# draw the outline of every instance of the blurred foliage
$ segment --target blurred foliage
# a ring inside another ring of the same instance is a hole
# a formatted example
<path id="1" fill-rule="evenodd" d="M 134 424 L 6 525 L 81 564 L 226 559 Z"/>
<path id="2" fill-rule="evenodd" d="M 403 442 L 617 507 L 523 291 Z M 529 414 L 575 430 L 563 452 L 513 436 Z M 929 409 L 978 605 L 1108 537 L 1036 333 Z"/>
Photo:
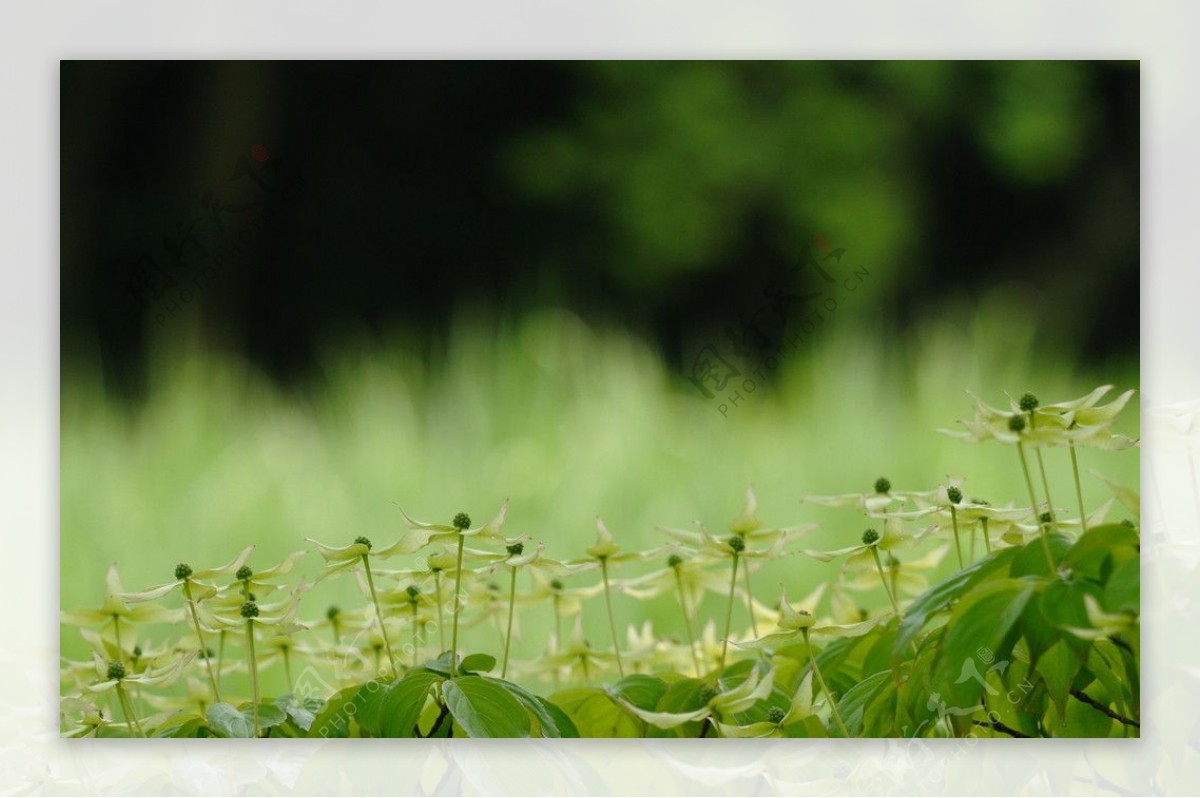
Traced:
<path id="1" fill-rule="evenodd" d="M 226 254 L 215 278 L 189 297 L 212 327 L 229 333 L 251 360 L 277 377 L 307 374 L 325 334 L 347 324 L 379 331 L 403 322 L 413 334 L 439 335 L 446 317 L 464 303 L 480 303 L 513 318 L 543 305 L 565 306 L 589 322 L 619 322 L 662 347 L 669 360 L 686 363 L 688 342 L 726 324 L 730 291 L 794 266 L 816 235 L 848 248 L 878 276 L 871 301 L 881 323 L 898 335 L 919 318 L 1013 280 L 1030 286 L 1027 298 L 1051 318 L 1041 332 L 1080 357 L 1131 355 L 1137 348 L 1139 137 L 1137 62 L 932 61 L 620 62 L 524 63 L 66 63 L 63 72 L 63 360 L 99 340 L 106 376 L 115 386 L 143 388 L 142 357 L 161 328 L 153 321 L 177 302 L 179 289 L 148 301 L 138 269 L 151 262 L 182 280 L 211 264 L 191 248 L 175 260 L 163 242 L 203 215 L 206 195 L 275 214 L 232 254 L 233 229 L 195 227 L 207 252 Z M 250 180 L 230 178 L 234 162 L 265 170 L 284 162 L 303 186 L 285 202 L 255 192 Z M 269 162 L 246 161 L 260 142 Z"/>

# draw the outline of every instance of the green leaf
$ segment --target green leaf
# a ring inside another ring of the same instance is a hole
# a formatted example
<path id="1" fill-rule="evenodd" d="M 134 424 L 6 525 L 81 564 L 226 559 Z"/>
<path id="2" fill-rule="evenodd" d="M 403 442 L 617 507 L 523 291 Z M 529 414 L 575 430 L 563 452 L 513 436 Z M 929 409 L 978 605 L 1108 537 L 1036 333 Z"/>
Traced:
<path id="1" fill-rule="evenodd" d="M 469 737 L 500 738 L 512 738 L 529 737 L 531 729 L 529 716 L 522 705 L 505 689 L 491 680 L 469 674 L 446 682 L 442 686 L 444 700 L 453 718 Z"/>
<path id="2" fill-rule="evenodd" d="M 253 719 L 228 703 L 214 703 L 207 708 L 206 717 L 209 726 L 217 736 L 228 738 L 250 738 L 253 733 Z"/>
<path id="3" fill-rule="evenodd" d="M 1041 614 L 1049 624 L 1061 630 L 1072 628 L 1091 628 L 1092 624 L 1087 615 L 1084 597 L 1090 595 L 1100 601 L 1100 588 L 1093 583 L 1086 581 L 1066 582 L 1059 580 L 1048 584 L 1043 588 L 1038 603 Z M 1062 639 L 1082 656 L 1091 643 L 1070 634 L 1063 634 Z"/>
<path id="4" fill-rule="evenodd" d="M 933 614 L 938 613 L 973 587 L 994 575 L 998 575 L 1011 564 L 1020 549 L 1013 547 L 1000 550 L 960 571 L 929 589 L 910 604 L 898 629 L 892 651 L 893 664 L 898 664 L 909 645 Z"/>
<path id="5" fill-rule="evenodd" d="M 1080 670 L 1082 663 L 1076 652 L 1064 641 L 1060 641 L 1048 649 L 1041 658 L 1038 664 L 1037 671 L 1045 682 L 1048 694 L 1058 710 L 1060 724 L 1065 722 L 1068 697 L 1076 676 Z"/>
<path id="6" fill-rule="evenodd" d="M 488 654 L 480 653 L 468 655 L 462 659 L 458 666 L 461 673 L 485 673 L 493 670 L 496 664 L 496 658 Z"/>
<path id="7" fill-rule="evenodd" d="M 307 732 L 311 726 L 313 721 L 325 702 L 319 698 L 311 697 L 299 701 L 289 692 L 275 700 L 274 704 L 285 712 L 294 724 L 301 730 Z"/>
<path id="8" fill-rule="evenodd" d="M 1105 524 L 1090 529 L 1075 542 L 1062 558 L 1060 565 L 1097 580 L 1102 576 L 1104 560 L 1124 549 L 1125 559 L 1129 553 L 1136 553 L 1140 540 L 1137 531 L 1123 524 Z"/>
<path id="9" fill-rule="evenodd" d="M 942 693 L 941 698 L 950 709 L 966 710 L 977 706 L 984 687 L 981 680 L 992 662 L 1003 661 L 1016 638 L 1011 633 L 1026 604 L 1034 592 L 1033 586 L 1023 580 L 1004 579 L 979 586 L 961 599 L 952 611 L 938 656 L 935 660 L 933 686 Z"/>
<path id="10" fill-rule="evenodd" d="M 670 685 L 654 709 L 659 713 L 682 714 L 698 710 L 707 704 L 702 693 L 709 685 L 706 681 L 693 678 L 687 678 Z M 661 737 L 698 737 L 702 730 L 704 721 L 690 721 L 672 729 L 647 728 L 647 736 Z"/>
<path id="11" fill-rule="evenodd" d="M 554 694 L 550 700 L 569 716 L 581 737 L 591 738 L 642 737 L 644 724 L 618 705 L 602 689 L 589 687 L 564 690 Z"/>
<path id="12" fill-rule="evenodd" d="M 483 677 L 510 693 L 533 717 L 537 721 L 541 737 L 548 738 L 578 737 L 579 735 L 574 725 L 564 713 L 550 702 L 514 683 L 491 677 Z"/>
<path id="13" fill-rule="evenodd" d="M 313 720 L 307 734 L 307 738 L 342 738 L 351 736 L 353 719 L 355 712 L 354 699 L 362 685 L 355 685 L 339 691 L 329 698 Z"/>
<path id="14" fill-rule="evenodd" d="M 892 673 L 889 669 L 874 674 L 862 680 L 843 695 L 837 703 L 838 710 L 849 732 L 854 736 L 860 735 L 863 730 L 864 715 L 867 703 L 874 699 L 879 691 L 890 687 L 894 697 L 895 689 L 891 679 Z"/>
<path id="15" fill-rule="evenodd" d="M 409 738 L 414 736 L 414 732 L 432 686 L 442 680 L 441 675 L 425 670 L 414 670 L 389 686 L 379 703 L 379 736 L 391 738 Z"/>
<path id="16" fill-rule="evenodd" d="M 1035 576 L 1048 577 L 1053 576 L 1045 552 L 1046 547 L 1039 536 L 1020 547 L 1016 547 L 1017 553 L 1009 570 L 1009 577 Z M 1070 539 L 1058 534 L 1049 534 L 1046 538 L 1055 563 L 1060 567 L 1066 553 L 1071 545 Z"/>
<path id="17" fill-rule="evenodd" d="M 353 700 L 355 720 L 363 731 L 372 736 L 380 736 L 380 722 L 381 704 L 387 692 L 388 685 L 378 679 L 372 679 L 360 686 Z"/>
<path id="18" fill-rule="evenodd" d="M 205 719 L 193 713 L 181 713 L 173 716 L 153 732 L 150 736 L 157 738 L 193 738 L 201 736 L 201 731 L 207 732 L 208 727 Z"/>
<path id="19" fill-rule="evenodd" d="M 1110 576 L 1104 592 L 1104 608 L 1110 612 L 1127 612 L 1140 615 L 1140 557 L 1135 557 L 1127 560 L 1117 567 Z"/>
<path id="20" fill-rule="evenodd" d="M 655 710 L 659 702 L 668 689 L 667 683 L 659 678 L 644 674 L 631 674 L 610 687 L 605 688 L 610 695 L 624 699 L 638 708 L 648 711 Z"/>

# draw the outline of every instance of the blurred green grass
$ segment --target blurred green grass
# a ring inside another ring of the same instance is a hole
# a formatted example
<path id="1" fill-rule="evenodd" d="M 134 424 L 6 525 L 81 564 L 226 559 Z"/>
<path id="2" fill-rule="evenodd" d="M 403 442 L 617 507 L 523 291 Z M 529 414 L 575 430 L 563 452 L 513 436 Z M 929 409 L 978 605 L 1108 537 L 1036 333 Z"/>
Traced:
<path id="1" fill-rule="evenodd" d="M 979 303 L 922 323 L 899 340 L 850 315 L 833 319 L 761 388 L 724 416 L 639 339 L 617 329 L 593 329 L 565 311 L 548 310 L 509 325 L 468 313 L 448 322 L 436 367 L 427 368 L 413 339 L 346 333 L 330 340 L 314 377 L 303 387 L 282 390 L 243 360 L 184 325 L 157 333 L 145 403 L 129 405 L 106 395 L 95 364 L 82 356 L 64 365 L 61 411 L 61 604 L 65 608 L 98 604 L 107 564 L 116 561 L 127 590 L 168 581 L 177 561 L 203 567 L 225 562 L 248 543 L 258 544 L 249 564 L 262 568 L 305 546 L 306 537 L 340 545 L 365 534 L 381 545 L 403 532 L 396 504 L 418 518 L 446 520 L 461 509 L 482 521 L 511 498 L 506 534 L 529 534 L 546 542 L 548 557 L 576 558 L 594 538 L 594 516 L 601 515 L 625 548 L 661 543 L 654 525 L 688 526 L 698 518 L 716 532 L 739 512 L 745 485 L 755 485 L 762 518 L 769 524 L 822 523 L 808 541 L 819 547 L 856 542 L 865 523 L 854 512 L 802 505 L 803 495 L 865 491 L 883 474 L 899 489 L 929 489 L 950 475 L 966 477 L 967 492 L 1000 503 L 1026 495 L 1015 453 L 997 445 L 968 445 L 936 433 L 972 413 L 966 388 L 997 404 L 1007 392 L 1034 391 L 1046 402 L 1079 396 L 1101 383 L 1138 388 L 1137 362 L 1075 363 L 1037 340 L 1038 320 L 1026 317 L 1020 295 L 998 291 Z M 754 578 L 759 600 L 770 602 L 784 580 L 794 596 L 835 577 L 839 566 L 791 558 L 769 564 Z M 1138 450 L 1081 453 L 1085 500 L 1092 507 L 1112 495 L 1088 470 L 1138 486 Z M 616 597 L 619 624 L 652 620 L 660 634 L 679 637 L 678 609 L 669 597 L 646 603 Z M 352 579 L 322 584 L 304 599 L 300 621 L 318 619 L 330 602 L 346 607 L 363 604 Z M 544 651 L 551 620 L 549 607 L 523 612 L 514 658 L 531 658 Z M 1047 457 L 1058 505 L 1073 509 L 1069 462 L 1060 451 Z M 596 645 L 608 645 L 601 598 L 585 608 L 585 628 Z M 466 633 L 466 648 L 499 653 L 500 636 L 483 625 Z M 62 655 L 83 658 L 88 651 L 73 628 L 62 630 Z M 1139 428 L 1136 396 L 1115 429 L 1135 437 Z M 302 560 L 297 571 L 312 579 L 321 564 L 315 553 Z M 717 613 L 712 597 L 700 607 L 702 622 Z M 282 689 L 282 674 L 270 675 L 263 690 Z M 652 562 L 617 575 L 627 577 L 662 565 Z M 882 593 L 862 599 L 873 607 L 885 601 Z"/>

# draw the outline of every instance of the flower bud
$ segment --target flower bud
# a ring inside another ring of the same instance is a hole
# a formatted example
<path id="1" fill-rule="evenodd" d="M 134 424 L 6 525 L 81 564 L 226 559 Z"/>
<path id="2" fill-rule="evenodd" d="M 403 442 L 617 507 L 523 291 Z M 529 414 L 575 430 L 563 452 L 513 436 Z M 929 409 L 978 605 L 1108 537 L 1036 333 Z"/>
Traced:
<path id="1" fill-rule="evenodd" d="M 1028 413 L 1036 409 L 1039 405 L 1039 401 L 1034 394 L 1027 392 L 1019 398 L 1019 406 L 1021 410 Z"/>
<path id="2" fill-rule="evenodd" d="M 510 556 L 520 556 L 524 550 L 524 542 L 517 542 L 505 547 L 507 552 Z"/>
<path id="3" fill-rule="evenodd" d="M 874 484 L 875 492 L 878 494 L 885 494 L 889 493 L 891 486 L 890 480 L 885 477 L 879 477 Z"/>
<path id="4" fill-rule="evenodd" d="M 254 618 L 259 616 L 259 609 L 257 605 L 254 601 L 247 601 L 241 606 L 240 613 L 243 618 L 248 619 Z"/>
<path id="5" fill-rule="evenodd" d="M 175 579 L 180 581 L 188 579 L 192 575 L 193 571 L 189 565 L 185 563 L 179 563 L 175 568 L 174 575 L 175 573 Z"/>
<path id="6" fill-rule="evenodd" d="M 681 556 L 677 554 L 673 554 L 669 556 L 667 561 L 668 567 L 673 569 L 678 567 L 682 564 L 683 560 Z"/>
<path id="7" fill-rule="evenodd" d="M 874 529 L 866 529 L 862 535 L 861 540 L 864 545 L 871 545 L 877 542 L 880 537 L 878 532 Z"/>
<path id="8" fill-rule="evenodd" d="M 1010 431 L 1019 433 L 1025 429 L 1026 423 L 1024 416 L 1014 414 L 1008 418 L 1008 427 Z"/>
<path id="9" fill-rule="evenodd" d="M 457 529 L 461 531 L 469 528 L 471 524 L 471 520 L 468 514 L 464 512 L 459 512 L 454 517 L 451 524 Z"/>
<path id="10" fill-rule="evenodd" d="M 744 551 L 746 547 L 744 538 L 739 535 L 733 535 L 727 542 L 731 550 L 735 553 L 740 553 Z"/>
<path id="11" fill-rule="evenodd" d="M 107 679 L 112 680 L 120 680 L 126 677 L 126 670 L 123 664 L 117 661 L 109 661 L 107 669 Z"/>
<path id="12" fill-rule="evenodd" d="M 787 714 L 783 708 L 776 706 L 772 706 L 768 711 L 768 721 L 775 724 L 780 724 L 785 718 Z"/>
<path id="13" fill-rule="evenodd" d="M 955 505 L 961 503 L 963 496 L 961 490 L 957 487 L 952 486 L 947 489 L 947 496 L 950 502 Z"/>
<path id="14" fill-rule="evenodd" d="M 354 541 L 355 544 L 359 544 L 364 545 L 370 550 L 372 546 L 370 539 L 364 536 L 358 536 Z"/>
<path id="15" fill-rule="evenodd" d="M 335 605 L 332 605 L 327 608 L 325 615 L 328 620 L 333 621 L 340 615 L 341 611 L 339 607 Z"/>
<path id="16" fill-rule="evenodd" d="M 235 572 L 235 578 L 240 581 L 247 581 L 252 577 L 253 573 L 252 569 L 248 566 L 243 565 Z"/>

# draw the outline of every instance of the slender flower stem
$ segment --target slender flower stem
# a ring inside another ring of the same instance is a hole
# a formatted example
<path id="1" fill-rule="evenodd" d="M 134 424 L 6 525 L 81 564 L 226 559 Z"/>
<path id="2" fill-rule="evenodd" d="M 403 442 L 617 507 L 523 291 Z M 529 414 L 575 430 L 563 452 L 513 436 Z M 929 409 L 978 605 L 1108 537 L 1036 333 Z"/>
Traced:
<path id="1" fill-rule="evenodd" d="M 437 606 L 438 622 L 439 640 L 441 652 L 446 651 L 445 638 L 445 626 L 443 618 L 443 608 L 441 584 L 441 570 L 434 570 L 435 592 L 435 597 Z"/>
<path id="2" fill-rule="evenodd" d="M 617 633 L 611 598 L 611 592 L 608 575 L 606 558 L 599 558 L 603 581 L 610 627 L 619 675 L 623 678 L 624 674 L 619 641 Z"/>
<path id="3" fill-rule="evenodd" d="M 293 682 L 290 664 L 290 645 L 284 645 L 281 651 L 281 655 L 284 667 L 288 693 L 292 692 L 292 686 Z"/>
<path id="4" fill-rule="evenodd" d="M 1037 459 L 1044 490 L 1047 500 L 1047 511 L 1050 515 L 1052 524 L 1056 524 L 1056 516 L 1049 488 L 1041 447 L 1035 447 L 1034 451 Z"/>
<path id="5" fill-rule="evenodd" d="M 260 693 L 255 651 L 253 621 L 247 617 L 246 624 L 247 643 L 249 658 L 249 666 L 252 686 L 253 708 L 253 737 L 257 738 L 259 734 L 259 711 Z"/>
<path id="6" fill-rule="evenodd" d="M 146 737 L 144 730 L 141 726 L 132 707 L 132 703 L 124 690 L 120 681 L 118 680 L 116 687 L 119 702 L 126 717 L 127 724 L 131 731 L 135 729 L 142 738 Z"/>
<path id="7" fill-rule="evenodd" d="M 950 504 L 950 512 L 952 520 L 952 524 L 958 565 L 960 570 L 965 567 L 961 546 L 957 518 L 956 507 Z"/>
<path id="8" fill-rule="evenodd" d="M 1022 442 L 1018 441 L 1016 445 L 1028 491 L 1030 495 L 1032 510 L 1036 517 L 1038 513 L 1038 503 L 1035 494 Z M 1045 554 L 1052 573 L 1057 569 L 1048 543 L 1048 538 L 1044 524 L 1038 519 L 1039 528 Z"/>
<path id="9" fill-rule="evenodd" d="M 391 673 L 395 675 L 396 669 L 395 661 L 387 634 L 383 616 L 377 596 L 374 584 L 368 556 L 366 553 L 361 556 L 368 584 L 375 610 Z"/>
<path id="10" fill-rule="evenodd" d="M 113 622 L 116 650 L 117 648 L 117 661 L 123 664 L 124 662 L 124 653 L 121 641 L 119 616 L 115 614 L 113 616 Z"/>
<path id="11" fill-rule="evenodd" d="M 725 666 L 729 640 L 731 632 L 731 628 L 732 612 L 734 600 L 734 590 L 738 573 L 739 557 L 736 551 L 732 555 L 732 574 L 727 604 L 727 611 L 726 615 L 724 637 L 720 662 L 718 670 L 723 670 Z"/>
<path id="12" fill-rule="evenodd" d="M 517 568 L 514 565 L 510 567 L 511 572 L 509 606 L 506 635 L 502 663 L 502 673 L 501 678 L 506 678 L 507 668 L 511 641 L 515 604 L 515 595 Z"/>
<path id="13" fill-rule="evenodd" d="M 701 670 L 698 658 L 696 652 L 695 639 L 691 623 L 691 620 L 679 566 L 675 566 L 673 569 L 678 592 L 679 592 L 680 602 L 689 644 L 689 652 L 691 656 L 697 677 L 701 675 Z"/>
<path id="14" fill-rule="evenodd" d="M 871 546 L 871 551 L 875 561 L 880 578 L 886 593 L 893 607 L 894 612 L 897 617 L 901 615 L 897 600 L 892 591 L 887 578 L 876 546 Z"/>
<path id="15" fill-rule="evenodd" d="M 223 673 L 223 655 L 225 646 L 226 634 L 226 630 L 222 629 L 219 634 L 218 641 L 217 663 L 216 676 L 217 682 L 219 687 L 220 680 Z"/>
<path id="16" fill-rule="evenodd" d="M 415 601 L 411 603 L 412 611 L 412 642 L 413 646 L 412 663 L 413 668 L 417 667 L 419 660 L 419 650 L 420 640 L 418 632 L 418 606 Z"/>
<path id="17" fill-rule="evenodd" d="M 1087 527 L 1086 512 L 1082 494 L 1081 484 L 1079 476 L 1078 461 L 1074 442 L 1070 442 L 1069 448 L 1072 465 L 1076 493 L 1080 511 L 1080 520 L 1083 534 L 1087 532 Z"/>
<path id="18" fill-rule="evenodd" d="M 815 656 L 812 651 L 808 629 L 802 630 L 809 659 L 812 665 L 814 674 L 821 689 L 825 694 L 829 701 L 832 715 L 844 737 L 849 738 L 851 737 L 837 708 L 835 698 L 824 679 Z"/>
<path id="19" fill-rule="evenodd" d="M 198 619 L 196 606 L 191 594 L 189 581 L 185 579 L 183 583 L 183 590 L 195 631 L 199 642 L 200 652 L 204 659 L 215 703 L 220 703 L 221 699 L 209 652 L 206 646 Z"/>
<path id="20" fill-rule="evenodd" d="M 457 559 L 455 577 L 454 608 L 452 626 L 451 661 L 451 676 L 458 676 L 457 649 L 459 611 L 461 603 L 459 599 L 461 588 L 462 567 L 465 541 L 461 528 L 457 537 Z"/>
<path id="21" fill-rule="evenodd" d="M 988 526 L 988 519 L 986 516 L 981 519 L 982 532 L 986 551 L 990 556 L 992 550 L 991 547 Z"/>
<path id="22" fill-rule="evenodd" d="M 758 633 L 755 615 L 754 615 L 750 570 L 750 563 L 748 559 L 743 558 L 742 568 L 743 568 L 745 584 L 747 596 L 746 603 L 751 622 L 751 627 L 754 637 L 758 638 Z"/>

